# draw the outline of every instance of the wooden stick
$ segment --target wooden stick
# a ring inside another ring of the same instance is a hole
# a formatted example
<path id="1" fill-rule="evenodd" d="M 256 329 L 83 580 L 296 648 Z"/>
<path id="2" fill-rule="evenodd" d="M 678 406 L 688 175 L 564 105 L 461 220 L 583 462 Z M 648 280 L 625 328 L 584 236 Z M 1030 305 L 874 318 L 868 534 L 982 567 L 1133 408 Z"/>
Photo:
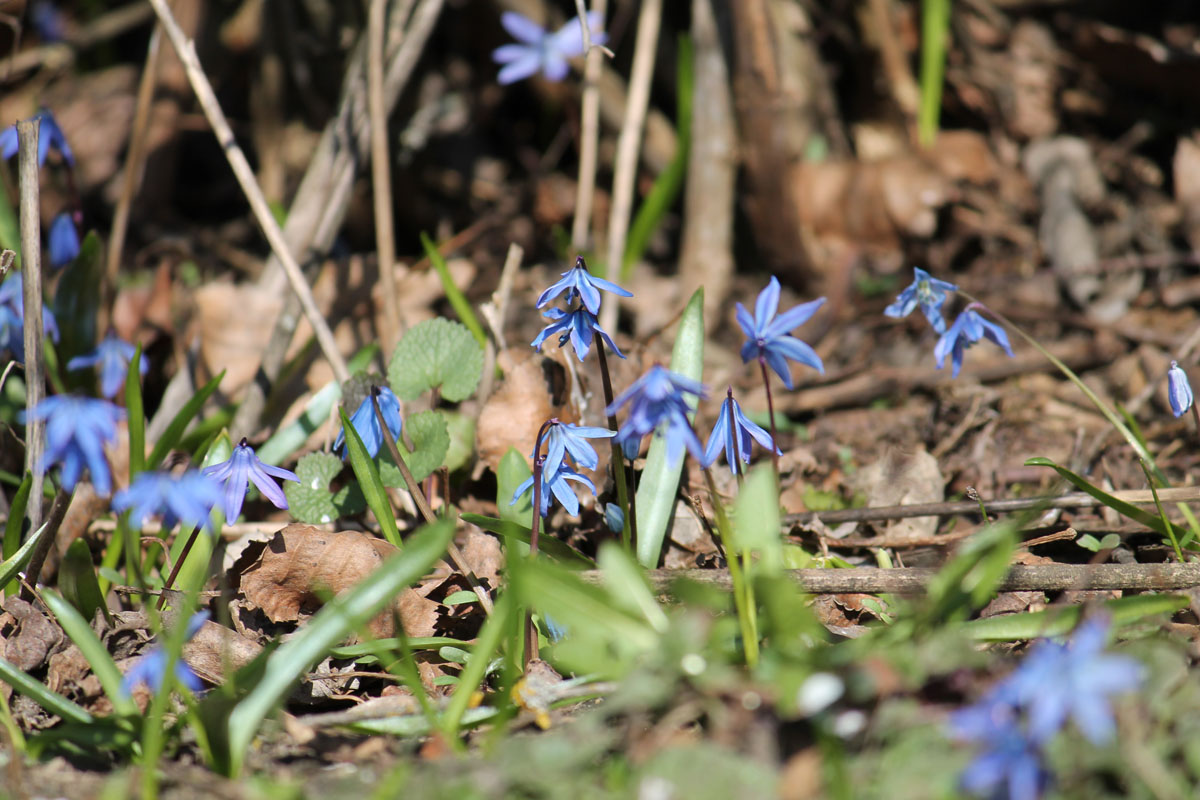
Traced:
<path id="1" fill-rule="evenodd" d="M 27 512 L 31 532 L 39 529 L 42 517 L 44 470 L 41 461 L 45 446 L 45 422 L 35 419 L 34 410 L 44 397 L 43 304 L 41 262 L 40 195 L 40 167 L 38 159 L 40 117 L 17 122 L 19 149 L 18 164 L 19 186 L 19 223 L 21 242 L 24 318 L 23 343 L 25 354 L 26 410 L 26 468 L 33 476 Z"/>
<path id="2" fill-rule="evenodd" d="M 381 336 L 386 357 L 402 332 L 394 271 L 395 257 L 395 241 L 393 223 L 393 203 L 390 171 L 391 167 L 388 144 L 388 113 L 384 96 L 385 31 L 388 0 L 371 0 L 368 17 L 368 104 L 370 117 L 372 182 L 378 269 L 386 327 Z"/>
<path id="3" fill-rule="evenodd" d="M 595 186 L 598 146 L 600 98 L 598 84 L 603 65 L 603 51 L 591 48 L 590 27 L 587 23 L 583 0 L 576 0 L 584 33 L 585 62 L 581 117 L 580 148 L 575 213 L 572 225 L 572 249 L 577 253 L 588 249 Z M 608 0 L 592 0 L 593 11 L 601 17 L 601 25 L 605 22 Z"/>

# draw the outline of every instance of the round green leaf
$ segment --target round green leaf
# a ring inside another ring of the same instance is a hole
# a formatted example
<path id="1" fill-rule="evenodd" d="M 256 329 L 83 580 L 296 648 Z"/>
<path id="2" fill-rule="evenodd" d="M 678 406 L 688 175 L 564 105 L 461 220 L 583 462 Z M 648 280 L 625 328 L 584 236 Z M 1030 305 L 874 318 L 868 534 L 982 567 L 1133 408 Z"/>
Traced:
<path id="1" fill-rule="evenodd" d="M 319 452 L 309 454 L 301 458 L 296 467 L 299 482 L 285 481 L 283 487 L 292 514 L 297 520 L 312 524 L 322 524 L 359 513 L 366 507 L 365 499 L 357 483 L 348 484 L 335 493 L 330 490 L 331 481 L 342 471 L 343 461 L 334 454 Z"/>
<path id="2" fill-rule="evenodd" d="M 484 353 L 466 326 L 443 318 L 435 318 L 420 323 L 407 331 L 395 349 L 388 367 L 388 379 L 393 391 L 406 402 L 414 400 L 425 392 L 439 387 L 442 397 L 452 402 L 458 402 L 468 397 L 475 389 L 482 375 Z"/>
<path id="3" fill-rule="evenodd" d="M 457 412 L 442 410 L 438 411 L 446 422 L 450 437 L 450 445 L 445 458 L 445 465 L 450 472 L 454 472 L 467 464 L 474 451 L 476 426 L 473 418 Z"/>
<path id="4" fill-rule="evenodd" d="M 441 466 L 450 446 L 450 437 L 446 423 L 441 414 L 435 411 L 424 411 L 409 416 L 405 422 L 404 429 L 414 446 L 412 453 L 406 448 L 402 438 L 398 444 L 398 448 L 416 481 L 422 481 Z M 407 488 L 399 469 L 386 448 L 381 448 L 378 458 L 380 477 L 385 486 L 397 488 Z"/>

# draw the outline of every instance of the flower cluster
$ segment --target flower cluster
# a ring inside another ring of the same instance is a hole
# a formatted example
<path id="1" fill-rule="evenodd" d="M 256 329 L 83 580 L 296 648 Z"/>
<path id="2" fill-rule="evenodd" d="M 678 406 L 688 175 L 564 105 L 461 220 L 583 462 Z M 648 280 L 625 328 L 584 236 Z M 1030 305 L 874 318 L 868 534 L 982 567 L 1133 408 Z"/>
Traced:
<path id="1" fill-rule="evenodd" d="M 0 353 L 7 351 L 19 362 L 24 363 L 24 309 L 22 276 L 20 272 L 11 272 L 0 284 Z M 43 332 L 55 342 L 59 341 L 59 331 L 56 318 L 49 308 L 42 306 Z"/>
<path id="2" fill-rule="evenodd" d="M 578 256 L 575 265 L 561 275 L 561 279 L 544 291 L 539 297 L 536 306 L 540 309 L 562 294 L 568 309 L 551 308 L 543 312 L 543 316 L 554 321 L 543 329 L 531 344 L 539 351 L 547 338 L 558 333 L 560 348 L 570 340 L 581 363 L 589 352 L 595 333 L 599 335 L 612 352 L 621 358 L 625 358 L 607 332 L 600 327 L 597 316 L 601 305 L 601 290 L 623 297 L 633 297 L 632 293 L 609 281 L 591 275 L 582 256 Z"/>
<path id="3" fill-rule="evenodd" d="M 520 43 L 506 44 L 492 51 L 493 62 L 504 65 L 496 79 L 502 85 L 511 84 L 540 72 L 549 80 L 557 82 L 563 80 L 569 72 L 569 59 L 583 54 L 584 47 L 582 25 L 577 16 L 552 33 L 523 15 L 511 11 L 501 14 L 501 24 Z M 602 16 L 595 12 L 588 12 L 587 21 L 591 42 L 603 46 L 608 36 L 599 29 L 602 23 Z"/>
<path id="4" fill-rule="evenodd" d="M 572 481 L 585 485 L 594 495 L 596 491 L 594 484 L 585 476 L 577 472 L 578 468 L 596 469 L 599 463 L 598 455 L 587 439 L 614 437 L 615 433 L 605 428 L 580 426 L 573 423 L 562 423 L 555 419 L 550 421 L 545 427 L 546 454 L 540 467 L 541 481 L 539 496 L 539 513 L 544 517 L 548 512 L 551 495 L 573 516 L 578 515 L 579 506 L 578 499 L 567 481 Z M 515 504 L 521 497 L 532 489 L 535 476 L 532 475 L 516 488 L 510 505 Z M 536 465 L 539 455 L 541 439 L 535 445 L 533 457 Z"/>
<path id="5" fill-rule="evenodd" d="M 117 435 L 117 423 L 124 418 L 124 411 L 108 401 L 68 395 L 53 395 L 42 400 L 31 412 L 32 419 L 46 424 L 46 449 L 42 457 L 39 469 L 44 470 L 54 464 L 62 464 L 60 479 L 64 489 L 72 490 L 79 480 L 85 466 L 89 471 L 96 494 L 107 497 L 112 491 L 111 472 L 104 453 L 105 445 L 115 442 Z"/>
<path id="6" fill-rule="evenodd" d="M 1037 800 L 1050 778 L 1043 761 L 1043 749 L 1069 719 L 1088 740 L 1097 745 L 1111 738 L 1116 728 L 1109 702 L 1110 696 L 1138 688 L 1144 675 L 1141 665 L 1129 657 L 1104 653 L 1110 620 L 1099 615 L 1082 623 L 1067 643 L 1043 641 L 1036 645 L 1018 668 L 974 705 L 952 714 L 949 729 L 956 739 L 980 743 L 984 749 L 968 766 L 962 776 L 963 788 L 969 792 L 1019 800 Z"/>
<path id="7" fill-rule="evenodd" d="M 933 328 L 941 335 L 935 346 L 934 354 L 938 369 L 944 368 L 946 357 L 950 355 L 953 377 L 958 377 L 966 349 L 986 338 L 1003 349 L 1011 358 L 1014 354 L 1003 327 L 981 316 L 979 311 L 987 309 L 981 304 L 973 301 L 962 311 L 948 330 L 941 310 L 949 294 L 958 290 L 956 285 L 933 278 L 921 268 L 914 268 L 914 280 L 883 313 L 889 317 L 904 318 L 919 306 Z"/>

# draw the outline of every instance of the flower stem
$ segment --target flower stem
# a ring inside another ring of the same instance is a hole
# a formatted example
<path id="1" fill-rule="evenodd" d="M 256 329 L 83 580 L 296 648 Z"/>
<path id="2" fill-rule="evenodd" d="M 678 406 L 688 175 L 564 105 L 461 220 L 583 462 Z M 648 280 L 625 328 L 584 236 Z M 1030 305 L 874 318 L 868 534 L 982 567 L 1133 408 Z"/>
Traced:
<path id="1" fill-rule="evenodd" d="M 164 583 L 158 606 L 159 611 L 163 609 L 168 599 L 168 590 L 172 589 L 173 585 L 197 538 L 200 531 L 199 526 L 193 526 L 187 540 Z"/>
<path id="2" fill-rule="evenodd" d="M 753 589 L 749 586 L 747 573 L 743 571 L 739 562 L 739 549 L 729 520 L 719 496 L 710 469 L 703 469 L 704 475 L 713 509 L 715 522 L 719 532 L 733 589 L 733 597 L 743 642 L 743 650 L 747 665 L 753 668 L 757 664 L 759 655 Z"/>
<path id="3" fill-rule="evenodd" d="M 530 540 L 530 559 L 537 557 L 541 512 L 542 476 L 546 457 L 541 451 L 543 438 L 554 420 L 548 420 L 543 423 L 538 432 L 533 453 L 533 483 L 532 514 Z M 539 658 L 537 632 L 532 620 L 532 613 L 526 609 L 525 620 L 524 661 L 526 665 Z"/>
<path id="4" fill-rule="evenodd" d="M 761 354 L 758 359 L 764 383 L 768 408 L 768 412 L 772 445 L 771 455 L 775 474 L 776 486 L 780 486 L 779 449 L 772 395 L 766 360 Z"/>
<path id="5" fill-rule="evenodd" d="M 636 545 L 636 531 L 635 510 L 632 506 L 632 495 L 629 484 L 629 477 L 626 473 L 623 448 L 610 438 L 611 456 L 614 480 L 617 490 L 618 502 L 624 516 L 624 523 L 622 533 L 622 544 L 627 552 L 633 553 Z M 596 348 L 599 361 L 606 409 L 612 406 L 614 398 L 607 359 L 602 343 L 597 339 Z M 618 428 L 615 414 L 608 414 L 607 418 L 609 429 L 616 432 Z"/>

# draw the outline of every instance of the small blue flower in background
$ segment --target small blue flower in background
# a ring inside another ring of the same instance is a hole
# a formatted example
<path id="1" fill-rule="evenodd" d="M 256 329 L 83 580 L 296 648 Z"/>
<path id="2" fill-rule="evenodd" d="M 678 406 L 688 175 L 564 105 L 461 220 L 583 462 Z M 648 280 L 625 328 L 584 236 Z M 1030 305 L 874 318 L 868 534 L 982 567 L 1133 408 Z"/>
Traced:
<path id="1" fill-rule="evenodd" d="M 130 521 L 134 528 L 141 528 L 148 516 L 163 514 L 163 532 L 173 529 L 176 522 L 209 529 L 211 509 L 223 500 L 222 488 L 216 481 L 197 470 L 190 470 L 178 476 L 162 471 L 140 473 L 128 488 L 117 492 L 110 505 L 118 512 L 133 508 Z"/>
<path id="2" fill-rule="evenodd" d="M 517 12 L 506 12 L 501 15 L 501 24 L 521 44 L 505 44 L 492 52 L 493 62 L 504 65 L 496 79 L 502 85 L 507 85 L 531 76 L 540 71 L 549 81 L 562 81 L 569 72 L 569 59 L 583 54 L 583 34 L 579 18 L 575 17 L 554 33 L 549 33 L 541 26 Z M 587 16 L 591 41 L 595 44 L 604 44 L 607 40 L 606 34 L 599 30 L 602 19 L 600 14 L 591 11 Z"/>
<path id="3" fill-rule="evenodd" d="M 48 259 L 51 267 L 56 269 L 65 266 L 74 260 L 80 254 L 80 239 L 72 215 L 66 211 L 54 217 L 48 233 Z"/>
<path id="4" fill-rule="evenodd" d="M 625 422 L 620 428 L 614 441 L 624 446 L 629 442 L 638 443 L 644 435 L 654 432 L 666 437 L 668 445 L 668 462 L 677 463 L 685 446 L 698 461 L 703 459 L 703 448 L 687 417 L 692 410 L 688 396 L 698 400 L 706 391 L 704 385 L 655 364 L 606 409 L 606 413 L 612 415 L 628 404 L 629 411 Z"/>
<path id="5" fill-rule="evenodd" d="M 20 272 L 10 272 L 7 278 L 0 283 L 0 352 L 7 348 L 18 362 L 24 363 L 23 321 L 24 317 L 23 292 L 23 280 Z M 55 342 L 59 341 L 59 331 L 54 314 L 43 305 L 43 327 L 45 334 Z"/>
<path id="6" fill-rule="evenodd" d="M 91 353 L 74 357 L 67 362 L 67 370 L 72 371 L 98 366 L 102 395 L 111 399 L 116 396 L 124 384 L 129 364 L 136 352 L 135 346 L 117 337 L 114 333 L 110 332 L 102 342 Z M 144 376 L 150 366 L 144 354 L 139 361 L 139 373 Z"/>
<path id="7" fill-rule="evenodd" d="M 108 496 L 112 489 L 111 472 L 104 453 L 104 444 L 115 442 L 117 435 L 117 424 L 126 413 L 109 401 L 68 395 L 53 395 L 43 400 L 33 409 L 32 418 L 46 423 L 46 450 L 41 460 L 42 470 L 55 463 L 62 466 L 60 480 L 64 490 L 72 490 L 79 480 L 86 465 L 96 492 L 100 496 Z"/>
<path id="8" fill-rule="evenodd" d="M 540 351 L 543 344 L 549 336 L 559 332 L 559 347 L 562 347 L 570 340 L 580 361 L 584 361 L 592 343 L 594 334 L 599 334 L 612 352 L 621 358 L 625 358 L 608 334 L 599 324 L 595 314 L 581 306 L 570 313 L 557 308 L 552 308 L 543 312 L 543 316 L 555 321 L 550 325 L 543 329 L 531 344 L 536 349 Z"/>
<path id="9" fill-rule="evenodd" d="M 54 43 L 64 40 L 66 36 L 65 16 L 54 3 L 47 0 L 34 1 L 30 10 L 30 20 L 39 37 L 46 43 Z"/>
<path id="10" fill-rule="evenodd" d="M 609 502 L 604 506 L 604 517 L 605 523 L 611 533 L 618 534 L 622 534 L 624 527 L 625 516 L 620 506 L 616 503 Z"/>
<path id="11" fill-rule="evenodd" d="M 578 468 L 596 469 L 598 465 L 598 455 L 588 439 L 614 437 L 616 433 L 605 428 L 581 426 L 571 423 L 561 423 L 553 420 L 545 435 L 547 453 L 543 471 L 551 475 L 565 464 L 564 459 L 568 454 Z"/>
<path id="12" fill-rule="evenodd" d="M 918 305 L 934 329 L 940 334 L 945 332 L 946 324 L 941 312 L 941 308 L 949 293 L 957 292 L 957 285 L 933 278 L 925 271 L 919 268 L 914 268 L 914 281 L 902 291 L 895 301 L 885 309 L 884 315 L 895 318 L 903 318 L 908 316 Z"/>
<path id="13" fill-rule="evenodd" d="M 564 462 L 551 474 L 548 470 L 542 469 L 539 514 L 544 517 L 548 514 L 551 495 L 559 501 L 560 505 L 572 516 L 578 516 L 579 510 L 578 498 L 568 483 L 568 480 L 583 484 L 595 495 L 597 489 L 587 477 L 576 472 Z M 514 505 L 523 495 L 532 490 L 534 477 L 532 475 L 515 489 L 510 505 Z"/>
<path id="14" fill-rule="evenodd" d="M 162 643 L 158 643 L 139 659 L 123 677 L 121 685 L 121 693 L 127 697 L 131 695 L 133 690 L 140 685 L 144 685 L 154 692 L 158 692 L 163 684 L 168 666 L 168 655 Z M 200 691 L 203 687 L 201 679 L 181 657 L 174 664 L 174 675 L 177 682 L 193 693 Z M 193 615 L 189 621 L 185 641 L 189 641 L 197 634 L 209 617 L 207 610 Z"/>
<path id="15" fill-rule="evenodd" d="M 746 465 L 750 464 L 752 438 L 764 448 L 778 455 L 782 455 L 781 451 L 775 446 L 768 432 L 745 416 L 740 406 L 733 397 L 730 387 L 716 423 L 709 437 L 701 464 L 706 469 L 716 462 L 723 448 L 729 467 L 734 475 L 745 471 L 744 467 L 739 468 L 738 457 Z"/>
<path id="16" fill-rule="evenodd" d="M 230 459 L 202 470 L 204 475 L 224 485 L 223 509 L 227 525 L 235 522 L 241 511 L 249 483 L 253 482 L 262 494 L 279 509 L 288 509 L 288 502 L 282 490 L 273 478 L 295 481 L 300 481 L 296 474 L 285 469 L 265 464 L 259 460 L 255 452 L 244 437 L 234 449 Z"/>
<path id="17" fill-rule="evenodd" d="M 934 353 L 938 369 L 943 369 L 947 354 L 951 356 L 952 366 L 952 377 L 957 377 L 960 371 L 965 350 L 977 342 L 985 338 L 1000 346 L 1012 358 L 1014 354 L 1005 331 L 1001 326 L 982 317 L 975 309 L 980 306 L 971 303 L 956 319 L 950 328 L 942 334 L 935 346 Z"/>
<path id="18" fill-rule="evenodd" d="M 63 132 L 49 110 L 41 109 L 32 117 L 41 119 L 38 140 L 38 166 L 44 165 L 51 147 L 58 151 L 68 165 L 74 166 L 74 158 Z M 0 131 L 0 158 L 6 160 L 17 154 L 19 147 L 19 140 L 16 124 Z"/>
<path id="19" fill-rule="evenodd" d="M 1193 405 L 1193 392 L 1186 373 L 1175 361 L 1171 361 L 1168 373 L 1168 397 L 1171 409 L 1175 417 L 1183 415 Z"/>
<path id="20" fill-rule="evenodd" d="M 383 441 L 383 435 L 374 408 L 371 395 L 369 393 L 350 417 L 351 423 L 361 439 L 369 455 L 375 457 Z M 378 393 L 379 405 L 393 442 L 399 437 L 402 427 L 402 423 L 399 400 L 389 387 L 376 387 L 374 391 Z M 338 436 L 334 444 L 334 450 L 342 449 L 342 457 L 346 457 L 348 451 L 345 445 L 344 429 Z"/>
<path id="21" fill-rule="evenodd" d="M 1037 800 L 1048 783 L 1050 775 L 1044 766 L 1038 744 L 1022 732 L 1012 707 L 986 699 L 978 706 L 971 707 L 951 715 L 950 726 L 952 734 L 960 740 L 977 742 L 983 745 L 983 751 L 971 761 L 964 770 L 960 780 L 962 789 L 973 794 L 1010 800 Z"/>
<path id="22" fill-rule="evenodd" d="M 757 297 L 754 317 L 739 301 L 736 315 L 737 321 L 747 338 L 741 350 L 743 364 L 755 359 L 763 359 L 778 375 L 789 390 L 794 388 L 787 359 L 793 360 L 811 367 L 824 374 L 822 360 L 809 345 L 789 335 L 790 331 L 807 321 L 825 303 L 825 297 L 802 304 L 776 316 L 780 293 L 780 285 L 777 279 L 773 276 L 767 286 Z"/>
<path id="23" fill-rule="evenodd" d="M 590 275 L 583 256 L 577 256 L 576 265 L 562 274 L 562 279 L 553 284 L 539 296 L 535 307 L 542 308 L 561 293 L 566 292 L 565 302 L 569 303 L 577 297 L 586 309 L 594 315 L 598 313 L 601 302 L 600 289 L 624 297 L 633 297 L 632 293 L 609 281 Z"/>

